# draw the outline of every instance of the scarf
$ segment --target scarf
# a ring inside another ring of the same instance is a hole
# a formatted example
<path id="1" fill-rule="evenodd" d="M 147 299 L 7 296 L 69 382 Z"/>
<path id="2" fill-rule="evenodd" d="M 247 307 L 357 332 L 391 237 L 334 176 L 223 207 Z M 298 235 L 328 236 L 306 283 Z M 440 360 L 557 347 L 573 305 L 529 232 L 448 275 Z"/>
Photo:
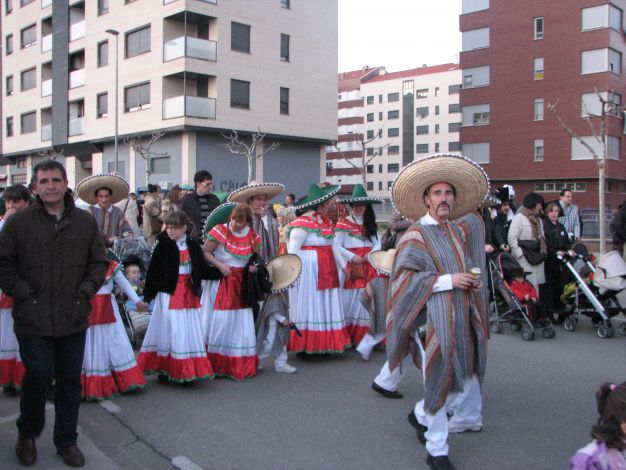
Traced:
<path id="1" fill-rule="evenodd" d="M 540 252 L 546 254 L 547 254 L 547 247 L 545 238 L 542 231 L 542 223 L 540 219 L 529 209 L 525 207 L 520 208 L 520 213 L 526 217 L 529 221 L 531 225 L 532 234 L 532 238 L 538 241 L 540 245 Z"/>

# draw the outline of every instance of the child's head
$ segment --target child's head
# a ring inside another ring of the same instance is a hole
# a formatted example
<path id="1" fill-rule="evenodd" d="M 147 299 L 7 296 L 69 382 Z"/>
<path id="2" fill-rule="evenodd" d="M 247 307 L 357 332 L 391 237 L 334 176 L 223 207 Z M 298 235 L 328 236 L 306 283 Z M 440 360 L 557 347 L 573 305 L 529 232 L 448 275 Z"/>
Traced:
<path id="1" fill-rule="evenodd" d="M 141 276 L 141 270 L 139 264 L 129 263 L 124 266 L 125 275 L 127 279 L 132 281 L 136 281 L 140 280 Z"/>
<path id="2" fill-rule="evenodd" d="M 182 238 L 186 235 L 186 230 L 189 219 L 185 213 L 181 211 L 173 211 L 168 213 L 164 220 L 164 224 L 167 235 L 173 240 L 178 240 Z"/>
<path id="3" fill-rule="evenodd" d="M 238 232 L 242 230 L 247 226 L 252 227 L 253 218 L 251 207 L 247 204 L 242 203 L 234 207 L 232 211 L 230 216 L 230 220 L 231 226 L 234 231 Z"/>
<path id="4" fill-rule="evenodd" d="M 594 438 L 604 442 L 609 448 L 613 448 L 621 451 L 626 448 L 626 382 L 618 385 L 606 383 L 601 386 L 596 393 L 596 398 L 598 410 L 600 416 L 597 423 L 592 429 L 591 435 Z"/>

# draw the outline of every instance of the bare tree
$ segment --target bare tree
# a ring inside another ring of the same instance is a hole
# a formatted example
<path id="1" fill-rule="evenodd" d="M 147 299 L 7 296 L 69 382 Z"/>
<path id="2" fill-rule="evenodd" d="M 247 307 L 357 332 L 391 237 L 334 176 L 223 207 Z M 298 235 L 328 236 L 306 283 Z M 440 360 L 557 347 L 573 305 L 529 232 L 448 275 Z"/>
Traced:
<path id="1" fill-rule="evenodd" d="M 279 142 L 273 141 L 266 149 L 263 145 L 263 152 L 257 152 L 257 147 L 262 144 L 266 134 L 261 132 L 259 127 L 257 131 L 253 133 L 248 141 L 244 138 L 239 136 L 237 130 L 231 130 L 229 134 L 220 134 L 228 141 L 226 146 L 230 153 L 237 155 L 241 155 L 246 157 L 248 166 L 248 174 L 247 181 L 249 185 L 253 180 L 253 164 L 255 160 L 262 157 L 268 153 L 274 150 L 279 146 Z"/>
<path id="2" fill-rule="evenodd" d="M 372 138 L 364 138 L 363 134 L 354 134 L 352 141 L 358 148 L 361 152 L 358 163 L 354 163 L 355 158 L 347 157 L 345 152 L 340 150 L 337 142 L 333 142 L 333 148 L 341 155 L 341 159 L 345 160 L 350 166 L 359 170 L 360 172 L 363 187 L 367 188 L 367 166 L 376 158 L 382 154 L 383 150 L 389 146 L 389 143 L 376 147 L 370 144 L 378 139 L 382 138 L 383 128 L 381 127 L 376 132 Z"/>
<path id="3" fill-rule="evenodd" d="M 124 143 L 133 149 L 145 162 L 145 184 L 148 185 L 151 172 L 150 169 L 151 158 L 153 155 L 158 156 L 168 156 L 168 153 L 155 153 L 150 151 L 151 146 L 166 134 L 163 132 L 155 132 L 148 138 L 144 138 L 140 136 L 125 138 Z"/>
<path id="4" fill-rule="evenodd" d="M 608 91 L 606 100 L 596 88 L 595 93 L 600 103 L 600 114 L 594 114 L 590 113 L 583 101 L 583 118 L 587 123 L 591 131 L 593 139 L 597 142 L 601 150 L 599 153 L 584 139 L 577 134 L 571 127 L 566 124 L 557 108 L 558 103 L 558 99 L 553 103 L 548 103 L 548 110 L 553 113 L 559 124 L 570 136 L 578 141 L 582 146 L 586 148 L 596 161 L 598 170 L 598 185 L 599 219 L 600 253 L 604 254 L 606 250 L 606 224 L 605 201 L 605 183 L 607 151 L 607 117 L 620 108 L 612 99 L 614 95 Z M 596 128 L 596 122 L 598 122 L 599 129 Z"/>
<path id="5" fill-rule="evenodd" d="M 59 151 L 57 150 L 53 147 L 50 147 L 44 150 L 40 150 L 37 152 L 37 156 L 47 160 L 56 160 L 59 156 L 63 156 L 63 150 Z"/>

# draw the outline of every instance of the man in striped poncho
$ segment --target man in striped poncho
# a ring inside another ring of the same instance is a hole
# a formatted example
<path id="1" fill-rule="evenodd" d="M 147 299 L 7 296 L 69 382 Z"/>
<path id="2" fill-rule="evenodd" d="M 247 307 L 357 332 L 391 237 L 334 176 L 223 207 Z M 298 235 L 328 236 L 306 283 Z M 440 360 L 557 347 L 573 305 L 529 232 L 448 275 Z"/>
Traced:
<path id="1" fill-rule="evenodd" d="M 482 399 L 480 385 L 484 376 L 488 333 L 483 298 L 485 286 L 480 277 L 474 278 L 469 270 L 480 265 L 469 258 L 466 235 L 459 226 L 449 221 L 465 215 L 479 205 L 488 190 L 488 180 L 482 168 L 461 156 L 434 156 L 419 160 L 404 168 L 393 184 L 392 197 L 398 210 L 417 222 L 407 230 L 399 244 L 391 279 L 388 324 L 388 357 L 391 370 L 397 367 L 409 351 L 423 374 L 425 395 L 409 415 L 409 422 L 417 431 L 418 438 L 428 452 L 427 463 L 431 469 L 449 469 L 453 467 L 448 457 L 448 432 L 478 431 L 482 429 Z M 445 411 L 454 412 L 449 422 Z"/>

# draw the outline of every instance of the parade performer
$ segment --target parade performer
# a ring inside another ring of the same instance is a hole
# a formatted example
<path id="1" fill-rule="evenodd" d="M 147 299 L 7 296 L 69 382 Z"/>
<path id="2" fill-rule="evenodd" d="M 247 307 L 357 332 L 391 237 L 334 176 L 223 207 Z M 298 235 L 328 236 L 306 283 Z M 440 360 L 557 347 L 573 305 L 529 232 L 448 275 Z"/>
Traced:
<path id="1" fill-rule="evenodd" d="M 341 255 L 339 266 L 343 278 L 341 296 L 345 322 L 353 345 L 358 345 L 368 331 L 370 324 L 370 316 L 368 312 L 361 304 L 360 300 L 361 294 L 368 282 L 377 276 L 376 271 L 367 260 L 367 255 L 372 251 L 380 249 L 380 241 L 378 235 L 378 229 L 372 205 L 383 203 L 380 198 L 369 197 L 361 184 L 356 184 L 351 197 L 342 202 L 351 206 L 352 214 L 346 217 L 339 219 L 335 227 L 335 238 L 334 245 Z M 361 354 L 364 359 L 369 359 L 369 354 Z"/>
<path id="2" fill-rule="evenodd" d="M 484 284 L 468 273 L 475 263 L 469 259 L 462 230 L 451 221 L 468 213 L 480 205 L 489 190 L 488 179 L 483 169 L 470 160 L 458 155 L 437 155 L 420 159 L 408 165 L 399 173 L 392 187 L 392 201 L 398 210 L 409 218 L 418 221 L 407 230 L 399 244 L 391 280 L 387 349 L 390 367 L 393 371 L 410 351 L 423 374 L 425 397 L 418 402 L 408 418 L 428 452 L 427 463 L 431 469 L 453 468 L 448 456 L 447 436 L 450 428 L 458 432 L 482 430 L 482 402 L 480 390 L 485 371 L 488 330 L 481 307 Z M 445 406 L 455 402 L 453 417 L 448 421 Z M 419 325 L 425 322 L 425 334 L 421 336 Z"/>
<path id="3" fill-rule="evenodd" d="M 337 252 L 333 250 L 333 242 L 335 234 L 331 221 L 325 215 L 334 196 L 340 191 L 340 186 L 332 186 L 321 188 L 315 184 L 310 184 L 308 195 L 297 202 L 296 209 L 301 215 L 290 224 L 288 230 L 288 253 L 299 255 L 303 264 L 303 272 L 300 280 L 290 291 L 291 319 L 301 331 L 302 338 L 292 331 L 288 349 L 297 352 L 301 358 L 305 358 L 305 354 L 341 353 L 350 346 L 351 341 L 345 325 L 339 289 L 339 279 L 336 261 L 341 257 Z"/>
<path id="4" fill-rule="evenodd" d="M 204 255 L 211 265 L 215 266 L 223 275 L 221 280 L 208 282 L 202 297 L 203 321 L 208 355 L 216 374 L 240 381 L 256 375 L 258 361 L 253 313 L 251 306 L 244 298 L 243 286 L 244 270 L 248 268 L 252 274 L 257 269 L 253 266 L 246 267 L 253 254 L 259 251 L 261 242 L 259 236 L 252 228 L 252 211 L 247 204 L 226 203 L 214 210 L 207 219 L 205 227 L 206 241 L 203 248 Z"/>
<path id="5" fill-rule="evenodd" d="M 213 377 L 213 370 L 206 354 L 202 329 L 200 309 L 200 298 L 202 287 L 202 278 L 219 278 L 219 272 L 215 269 L 207 266 L 200 246 L 186 234 L 188 219 L 186 215 L 179 211 L 174 211 L 167 216 L 164 222 L 166 231 L 160 233 L 147 273 L 144 294 L 144 301 L 149 303 L 154 299 L 153 311 L 137 361 L 143 371 L 149 373 L 158 373 L 160 383 L 166 383 L 170 381 L 189 384 L 200 379 Z"/>
<path id="6" fill-rule="evenodd" d="M 122 266 L 114 259 L 115 255 L 109 251 L 109 265 L 103 285 L 91 300 L 91 310 L 89 320 L 90 325 L 87 331 L 81 376 L 82 388 L 82 398 L 88 401 L 109 399 L 118 394 L 145 387 L 145 379 L 136 362 L 134 353 L 120 315 L 116 299 L 113 294 L 113 290 L 116 284 L 135 303 L 138 311 L 147 311 L 147 304 L 141 301 L 124 275 Z"/>

